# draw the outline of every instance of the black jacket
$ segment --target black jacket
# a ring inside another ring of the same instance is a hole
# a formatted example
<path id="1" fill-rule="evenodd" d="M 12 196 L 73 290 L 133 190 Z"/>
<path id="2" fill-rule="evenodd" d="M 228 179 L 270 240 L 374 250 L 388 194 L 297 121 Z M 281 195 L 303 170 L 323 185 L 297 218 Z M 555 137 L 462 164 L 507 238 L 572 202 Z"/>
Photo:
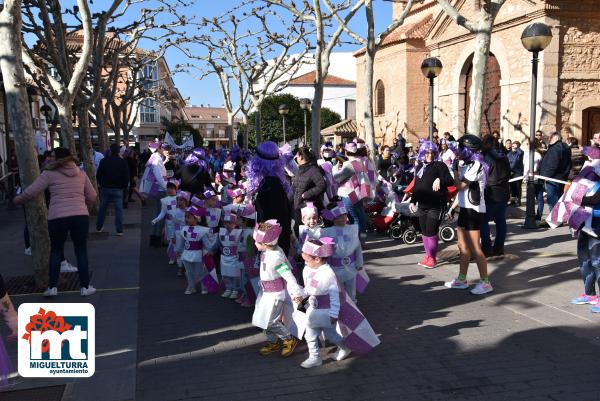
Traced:
<path id="1" fill-rule="evenodd" d="M 187 191 L 195 195 L 201 194 L 205 188 L 212 188 L 211 179 L 209 173 L 204 169 L 200 171 L 201 167 L 197 165 L 191 165 L 187 166 L 184 166 L 175 173 L 175 177 L 181 180 L 180 189 L 184 191 Z"/>
<path id="2" fill-rule="evenodd" d="M 101 159 L 96 175 L 99 186 L 104 188 L 117 189 L 123 189 L 128 186 L 130 179 L 130 173 L 127 161 L 126 161 L 117 155 L 112 155 Z"/>
<path id="3" fill-rule="evenodd" d="M 257 222 L 264 222 L 271 219 L 276 219 L 282 228 L 282 233 L 279 238 L 279 245 L 287 255 L 290 247 L 291 225 L 292 218 L 290 201 L 281 182 L 277 177 L 270 176 L 265 178 L 256 193 L 254 201 L 257 214 Z"/>
<path id="4" fill-rule="evenodd" d="M 492 149 L 484 152 L 484 158 L 489 167 L 489 171 L 485 191 L 485 201 L 487 202 L 506 203 L 510 198 L 510 190 L 509 181 L 511 173 L 510 163 L 507 156 L 503 153 Z"/>
<path id="5" fill-rule="evenodd" d="M 309 201 L 314 203 L 316 207 L 320 210 L 323 208 L 323 195 L 326 191 L 326 184 L 324 178 L 324 174 L 321 168 L 314 163 L 307 163 L 299 167 L 298 173 L 294 176 L 293 185 L 294 197 L 293 206 L 294 210 L 298 210 L 303 203 Z"/>
<path id="6" fill-rule="evenodd" d="M 454 181 L 447 166 L 442 162 L 436 161 L 427 167 L 420 178 L 416 175 L 415 183 L 411 200 L 412 203 L 419 203 L 419 209 L 442 208 L 448 201 L 448 195 L 447 188 L 453 185 Z M 435 191 L 432 190 L 433 183 L 438 177 L 440 180 L 440 191 Z M 420 165 L 417 169 L 421 169 Z"/>
<path id="7" fill-rule="evenodd" d="M 567 180 L 572 166 L 571 155 L 571 151 L 566 144 L 561 141 L 559 141 L 549 146 L 540 164 L 539 174 L 544 176 L 561 180 Z"/>

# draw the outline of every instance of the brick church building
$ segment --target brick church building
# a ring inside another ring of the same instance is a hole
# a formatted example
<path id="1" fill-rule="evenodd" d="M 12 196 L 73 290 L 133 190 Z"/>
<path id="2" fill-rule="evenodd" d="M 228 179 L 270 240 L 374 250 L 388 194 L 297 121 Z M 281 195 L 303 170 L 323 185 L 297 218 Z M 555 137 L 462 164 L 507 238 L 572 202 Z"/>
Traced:
<path id="1" fill-rule="evenodd" d="M 566 137 L 573 134 L 582 143 L 587 144 L 593 133 L 600 131 L 600 11 L 597 0 L 508 0 L 498 14 L 492 36 L 481 135 L 498 130 L 503 138 L 523 139 L 529 135 L 530 84 L 531 80 L 531 54 L 522 46 L 520 38 L 525 27 L 534 22 L 543 22 L 552 28 L 553 41 L 540 55 L 538 78 L 538 92 L 537 128 L 545 131 L 558 130 Z M 416 4 L 404 24 L 386 38 L 376 55 L 374 71 L 374 106 L 376 142 L 389 144 L 402 130 L 407 141 L 414 142 L 428 134 L 428 82 L 419 69 L 422 60 L 430 56 L 438 57 L 445 67 L 435 82 L 434 95 L 435 103 L 434 120 L 439 132 L 450 131 L 457 137 L 465 132 L 468 111 L 474 41 L 473 35 L 450 19 L 440 8 L 435 0 Z M 357 64 L 357 117 L 359 127 L 364 110 L 364 51 L 360 50 L 355 53 Z M 475 21 L 482 0 L 457 0 L 452 2 L 462 15 Z M 393 6 L 393 15 L 399 15 L 405 5 L 398 3 Z"/>

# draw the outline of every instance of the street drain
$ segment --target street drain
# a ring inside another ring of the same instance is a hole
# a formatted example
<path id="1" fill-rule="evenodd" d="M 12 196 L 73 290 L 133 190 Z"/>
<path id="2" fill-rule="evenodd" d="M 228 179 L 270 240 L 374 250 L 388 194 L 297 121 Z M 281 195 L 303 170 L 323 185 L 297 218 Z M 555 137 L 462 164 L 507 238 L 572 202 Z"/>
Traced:
<path id="1" fill-rule="evenodd" d="M 6 280 L 6 288 L 9 295 L 29 294 L 39 292 L 43 292 L 43 290 L 36 290 L 34 278 L 31 274 L 27 276 L 19 276 L 11 277 Z M 78 272 L 70 272 L 68 273 L 61 273 L 59 277 L 59 282 L 57 287 L 59 292 L 70 291 L 76 291 L 80 289 Z M 90 278 L 92 277 L 92 273 L 90 270 Z"/>

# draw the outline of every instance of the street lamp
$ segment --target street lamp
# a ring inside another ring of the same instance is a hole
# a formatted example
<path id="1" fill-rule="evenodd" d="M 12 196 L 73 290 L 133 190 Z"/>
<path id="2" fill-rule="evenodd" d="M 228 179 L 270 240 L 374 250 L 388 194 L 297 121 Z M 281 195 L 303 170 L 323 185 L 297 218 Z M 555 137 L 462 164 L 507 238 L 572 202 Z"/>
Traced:
<path id="1" fill-rule="evenodd" d="M 307 113 L 311 108 L 311 100 L 307 98 L 303 98 L 301 99 L 300 100 L 300 106 L 301 108 L 304 112 L 304 146 L 307 146 Z"/>
<path id="2" fill-rule="evenodd" d="M 533 53 L 532 64 L 531 97 L 530 120 L 529 168 L 529 175 L 527 179 L 527 184 L 526 217 L 523 226 L 526 229 L 538 229 L 535 218 L 535 194 L 534 171 L 534 162 L 536 142 L 535 143 L 536 119 L 537 87 L 538 59 L 539 52 L 544 50 L 552 40 L 552 33 L 549 27 L 542 23 L 533 23 L 526 27 L 523 32 L 521 38 L 522 43 L 525 49 Z"/>
<path id="3" fill-rule="evenodd" d="M 286 143 L 286 116 L 289 112 L 289 107 L 285 104 L 281 104 L 278 109 L 279 113 L 282 117 L 283 125 L 283 142 Z"/>
<path id="4" fill-rule="evenodd" d="M 430 142 L 433 138 L 434 126 L 433 120 L 434 102 L 434 79 L 439 76 L 443 68 L 441 61 L 437 58 L 431 57 L 424 60 L 421 65 L 421 69 L 424 76 L 429 79 L 429 138 Z"/>

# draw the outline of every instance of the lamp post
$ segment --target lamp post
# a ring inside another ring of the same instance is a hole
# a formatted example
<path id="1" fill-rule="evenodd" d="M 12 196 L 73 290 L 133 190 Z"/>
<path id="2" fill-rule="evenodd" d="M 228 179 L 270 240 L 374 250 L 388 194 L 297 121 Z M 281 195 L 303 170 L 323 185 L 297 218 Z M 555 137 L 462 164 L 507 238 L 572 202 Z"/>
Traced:
<path id="1" fill-rule="evenodd" d="M 430 142 L 433 138 L 434 126 L 433 120 L 434 102 L 434 79 L 439 76 L 443 68 L 441 61 L 437 58 L 431 57 L 424 60 L 421 65 L 421 69 L 424 76 L 429 79 L 429 138 Z"/>
<path id="2" fill-rule="evenodd" d="M 285 104 L 281 104 L 278 109 L 279 113 L 282 117 L 283 125 L 283 142 L 286 143 L 286 116 L 289 112 L 289 107 Z"/>
<path id="3" fill-rule="evenodd" d="M 537 87 L 538 59 L 539 52 L 544 50 L 552 40 L 552 33 L 549 27 L 542 23 L 533 23 L 526 27 L 522 33 L 521 40 L 524 48 L 533 53 L 532 64 L 531 97 L 530 120 L 529 166 L 529 173 L 527 181 L 526 217 L 523 226 L 526 229 L 534 229 L 538 228 L 535 218 L 535 191 L 534 172 L 535 142 L 536 120 Z"/>
<path id="4" fill-rule="evenodd" d="M 307 113 L 311 108 L 311 100 L 307 98 L 302 98 L 304 99 L 300 99 L 300 106 L 301 108 L 304 112 L 304 146 L 307 146 Z"/>

